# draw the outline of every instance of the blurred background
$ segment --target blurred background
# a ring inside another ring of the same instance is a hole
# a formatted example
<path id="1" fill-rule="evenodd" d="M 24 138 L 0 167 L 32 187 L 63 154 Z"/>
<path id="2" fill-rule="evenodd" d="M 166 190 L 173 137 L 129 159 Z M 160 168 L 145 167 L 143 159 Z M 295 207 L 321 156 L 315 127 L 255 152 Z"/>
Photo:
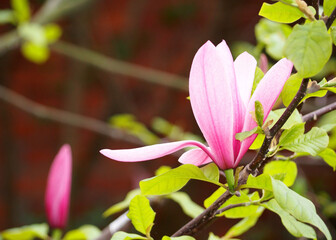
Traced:
<path id="1" fill-rule="evenodd" d="M 191 110 L 187 91 L 189 71 L 193 57 L 200 46 L 210 39 L 215 45 L 225 38 L 235 55 L 239 53 L 242 47 L 251 48 L 256 45 L 255 26 L 260 19 L 258 12 L 263 1 L 195 0 L 62 0 L 29 0 L 32 18 L 41 23 L 57 23 L 63 31 L 60 40 L 49 45 L 50 54 L 45 61 L 38 58 L 23 56 L 17 36 L 13 32 L 16 27 L 12 24 L 0 25 L 0 99 L 0 230 L 13 227 L 46 221 L 44 210 L 44 195 L 48 171 L 54 156 L 63 143 L 69 143 L 72 148 L 74 161 L 71 211 L 68 229 L 87 223 L 103 228 L 117 216 L 103 218 L 102 213 L 110 206 L 123 199 L 127 192 L 138 187 L 138 180 L 153 176 L 156 169 L 162 165 L 178 166 L 177 156 L 168 156 L 156 161 L 128 164 L 115 162 L 100 155 L 99 150 L 105 148 L 129 148 L 159 142 L 201 136 Z M 335 185 L 335 175 L 330 167 L 321 161 L 302 159 L 299 166 L 301 174 L 296 187 L 307 191 L 321 212 L 326 211 L 325 219 L 333 235 L 336 224 Z M 167 201 L 164 206 L 155 206 L 158 212 L 153 230 L 154 238 L 171 234 L 189 220 L 176 203 Z M 278 216 L 265 212 L 261 221 L 247 234 L 249 239 L 293 239 L 283 227 L 273 228 L 281 222 Z M 216 188 L 207 184 L 193 181 L 184 189 L 200 205 Z M 220 219 L 208 228 L 218 235 L 222 235 L 237 221 Z M 313 100 L 306 112 L 336 99 L 331 95 L 325 100 Z M 11 9 L 10 1 L 0 1 L 0 9 Z M 198 239 L 206 239 L 206 234 L 201 234 Z M 252 151 L 245 160 L 254 155 Z"/>

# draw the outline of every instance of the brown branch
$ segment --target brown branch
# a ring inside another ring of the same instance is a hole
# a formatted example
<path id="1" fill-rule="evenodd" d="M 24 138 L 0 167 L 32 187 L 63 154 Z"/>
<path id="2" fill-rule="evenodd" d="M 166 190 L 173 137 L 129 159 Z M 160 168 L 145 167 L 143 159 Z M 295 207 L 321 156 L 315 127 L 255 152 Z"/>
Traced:
<path id="1" fill-rule="evenodd" d="M 303 116 L 302 119 L 305 122 L 309 122 L 315 120 L 317 120 L 318 117 L 334 110 L 336 110 L 336 102 L 335 102 L 309 113 Z"/>
<path id="2" fill-rule="evenodd" d="M 71 113 L 66 111 L 60 110 L 50 107 L 45 106 L 30 100 L 25 97 L 14 92 L 0 85 L 0 98 L 6 102 L 11 104 L 25 111 L 38 117 L 58 122 L 69 125 L 86 129 L 112 138 L 129 142 L 135 144 L 140 145 L 144 144 L 142 142 L 134 137 L 129 135 L 118 129 L 113 128 L 104 122 L 93 118 L 87 117 L 77 114 Z"/>
<path id="3" fill-rule="evenodd" d="M 319 20 L 319 0 L 312 0 L 312 5 L 316 12 L 315 15 L 315 19 Z"/>
<path id="4" fill-rule="evenodd" d="M 327 19 L 326 24 L 327 29 L 329 29 L 336 18 L 336 9 L 335 7 L 331 14 Z"/>
<path id="5" fill-rule="evenodd" d="M 233 208 L 247 206 L 254 204 L 250 202 L 243 202 L 245 203 L 241 203 L 233 204 L 229 205 L 217 210 L 216 213 L 216 215 L 220 214 L 224 212 Z"/>

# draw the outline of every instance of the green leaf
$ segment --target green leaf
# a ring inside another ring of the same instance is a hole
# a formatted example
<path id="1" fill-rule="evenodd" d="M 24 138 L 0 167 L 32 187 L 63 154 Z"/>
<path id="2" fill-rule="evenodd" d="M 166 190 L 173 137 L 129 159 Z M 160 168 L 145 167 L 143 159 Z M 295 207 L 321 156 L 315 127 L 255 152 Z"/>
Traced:
<path id="1" fill-rule="evenodd" d="M 135 190 L 131 190 L 126 196 L 124 200 L 114 205 L 109 208 L 103 213 L 103 217 L 107 217 L 123 210 L 127 208 L 128 208 L 129 205 L 131 200 L 137 195 L 138 195 L 141 193 L 140 189 L 133 189 Z"/>
<path id="2" fill-rule="evenodd" d="M 50 53 L 48 48 L 44 46 L 40 45 L 37 45 L 31 42 L 26 42 L 22 44 L 21 49 L 22 54 L 29 60 L 35 63 L 40 64 L 46 62 L 49 57 Z"/>
<path id="3" fill-rule="evenodd" d="M 256 138 L 252 144 L 249 149 L 254 150 L 258 149 L 262 146 L 265 136 L 264 134 L 258 134 Z"/>
<path id="4" fill-rule="evenodd" d="M 279 144 L 280 146 L 292 143 L 296 139 L 299 137 L 301 137 L 304 133 L 305 127 L 304 129 L 305 123 L 299 123 L 294 125 L 289 129 L 284 130 L 284 131 L 281 135 L 279 142 Z"/>
<path id="5" fill-rule="evenodd" d="M 98 228 L 92 225 L 84 225 L 79 228 L 68 232 L 67 232 L 63 239 L 64 240 L 89 240 L 94 239 L 100 236 L 101 232 Z"/>
<path id="6" fill-rule="evenodd" d="M 332 12 L 336 6 L 336 1 L 334 0 L 324 0 L 323 3 L 323 7 L 324 15 L 329 16 L 330 16 Z"/>
<path id="7" fill-rule="evenodd" d="M 300 101 L 302 102 L 309 98 L 314 97 L 323 97 L 327 94 L 327 90 L 321 90 L 323 89 L 319 90 L 315 92 L 306 94 L 306 96 Z"/>
<path id="8" fill-rule="evenodd" d="M 326 148 L 326 149 L 319 153 L 318 156 L 320 156 L 327 164 L 333 168 L 333 172 L 334 171 L 336 170 L 336 154 L 334 150 L 330 148 Z"/>
<path id="9" fill-rule="evenodd" d="M 282 148 L 298 153 L 308 153 L 313 156 L 315 156 L 322 151 L 327 147 L 329 142 L 329 138 L 327 134 L 323 129 L 315 127 L 313 127 L 309 132 L 305 134 L 300 137 L 295 139 L 291 142 L 287 142 L 287 143 L 282 145 Z"/>
<path id="10" fill-rule="evenodd" d="M 5 9 L 0 11 L 0 24 L 13 23 L 15 22 L 15 16 L 13 11 L 8 9 Z"/>
<path id="11" fill-rule="evenodd" d="M 204 204 L 205 208 L 207 208 L 214 202 L 223 194 L 226 192 L 226 189 L 222 187 L 219 188 L 206 199 L 204 200 Z"/>
<path id="12" fill-rule="evenodd" d="M 272 161 L 268 163 L 267 163 L 264 168 L 264 174 L 268 174 L 274 177 L 279 174 L 285 174 L 284 178 L 282 180 L 286 186 L 290 187 L 294 184 L 297 174 L 297 167 L 295 162 L 291 161 Z"/>
<path id="13" fill-rule="evenodd" d="M 203 173 L 206 178 L 212 181 L 219 182 L 219 171 L 218 167 L 215 163 L 211 163 L 201 168 L 201 169 Z"/>
<path id="14" fill-rule="evenodd" d="M 263 133 L 262 129 L 258 126 L 249 131 L 241 132 L 236 134 L 235 137 L 237 140 L 242 141 L 247 138 L 253 135 L 254 134 L 259 133 L 259 134 Z"/>
<path id="15" fill-rule="evenodd" d="M 55 42 L 61 37 L 62 33 L 62 29 L 56 24 L 48 24 L 44 26 L 44 34 L 46 39 L 48 43 L 53 43 Z"/>
<path id="16" fill-rule="evenodd" d="M 29 225 L 17 228 L 13 228 L 3 231 L 1 234 L 2 237 L 7 240 L 19 240 L 17 239 L 24 240 L 30 240 L 35 238 L 46 239 L 48 236 L 48 232 L 49 226 L 45 223 L 41 223 L 43 224 L 37 224 Z"/>
<path id="17" fill-rule="evenodd" d="M 261 189 L 269 191 L 272 191 L 272 185 L 271 181 L 270 176 L 269 174 L 260 174 L 260 175 L 255 177 L 249 174 L 246 184 L 242 185 L 241 188 L 250 188 Z"/>
<path id="18" fill-rule="evenodd" d="M 257 211 L 252 215 L 243 219 L 229 229 L 226 233 L 224 237 L 224 239 L 230 239 L 233 237 L 239 236 L 240 235 L 244 233 L 254 226 L 257 222 L 262 213 L 263 213 L 264 209 L 263 207 L 259 207 Z"/>
<path id="19" fill-rule="evenodd" d="M 283 126 L 282 129 L 288 129 L 292 127 L 294 125 L 298 123 L 302 123 L 302 119 L 301 114 L 297 111 L 299 110 L 295 109 L 291 116 L 288 119 Z M 281 108 L 283 109 L 278 109 L 274 111 L 271 111 L 266 121 L 268 121 L 273 120 L 273 124 L 270 126 L 273 126 L 278 120 L 284 112 L 285 110 L 285 108 Z"/>
<path id="20" fill-rule="evenodd" d="M 187 236 L 173 237 L 164 236 L 162 239 L 163 240 L 194 240 L 196 239 L 190 236 Z"/>
<path id="21" fill-rule="evenodd" d="M 235 181 L 233 169 L 226 169 L 225 171 L 224 169 L 224 174 L 226 178 L 227 183 L 229 188 L 229 191 L 232 193 L 234 193 L 235 183 Z"/>
<path id="22" fill-rule="evenodd" d="M 336 87 L 322 87 L 321 90 L 325 90 L 330 91 L 336 94 Z"/>
<path id="23" fill-rule="evenodd" d="M 278 60 L 282 58 L 284 55 L 283 51 L 287 38 L 289 35 L 291 31 L 291 27 L 287 25 L 282 24 L 270 21 L 266 19 L 261 19 L 258 23 L 255 28 L 255 34 L 258 42 L 264 44 L 266 49 L 266 53 L 272 57 L 273 58 Z"/>
<path id="24" fill-rule="evenodd" d="M 258 67 L 256 67 L 254 78 L 252 90 L 251 95 L 252 96 L 259 83 L 264 76 L 264 72 Z"/>
<path id="25" fill-rule="evenodd" d="M 255 101 L 255 111 L 256 121 L 259 127 L 262 127 L 263 126 L 264 114 L 264 110 L 262 104 L 261 105 L 260 101 Z"/>
<path id="26" fill-rule="evenodd" d="M 146 240 L 147 238 L 137 234 L 126 233 L 126 232 L 119 231 L 117 232 L 112 236 L 111 240 L 131 240 L 135 239 Z"/>
<path id="27" fill-rule="evenodd" d="M 294 236 L 298 238 L 303 237 L 314 239 L 316 239 L 316 234 L 313 228 L 308 225 L 305 224 L 296 220 L 296 219 L 283 209 L 280 206 L 275 199 L 273 199 L 268 202 L 261 205 L 263 206 L 270 210 L 279 215 L 283 224 L 288 231 Z"/>
<path id="28" fill-rule="evenodd" d="M 260 198 L 258 192 L 254 192 L 253 194 L 248 195 L 241 191 L 240 194 L 241 194 L 240 198 L 235 195 L 234 195 L 227 201 L 222 205 L 220 209 L 229 205 L 234 204 L 246 203 L 248 205 L 239 207 L 232 208 L 223 212 L 223 213 L 216 215 L 219 216 L 224 216 L 227 218 L 235 218 L 233 219 L 240 218 L 244 218 L 255 214 L 260 206 L 254 205 L 249 205 L 250 202 L 259 200 Z"/>
<path id="29" fill-rule="evenodd" d="M 272 21 L 283 23 L 291 23 L 298 20 L 299 19 L 305 15 L 298 9 L 299 8 L 280 2 L 278 2 L 274 4 L 263 3 L 263 4 L 259 13 L 259 15 L 264 17 Z"/>
<path id="30" fill-rule="evenodd" d="M 159 195 L 168 194 L 179 190 L 191 179 L 199 180 L 209 182 L 221 186 L 222 184 L 216 181 L 207 178 L 201 169 L 193 165 L 189 164 L 184 164 L 161 175 L 140 181 L 140 186 L 141 192 L 146 195 Z"/>
<path id="31" fill-rule="evenodd" d="M 330 27 L 330 33 L 332 40 L 333 44 L 336 45 L 336 27 L 335 26 L 331 26 L 333 27 Z"/>
<path id="32" fill-rule="evenodd" d="M 294 74 L 290 76 L 286 82 L 280 96 L 282 100 L 284 105 L 287 107 L 293 99 L 298 91 L 300 87 L 302 80 L 302 76 L 301 78 L 298 74 Z"/>
<path id="33" fill-rule="evenodd" d="M 26 22 L 30 19 L 30 9 L 29 5 L 28 0 L 11 0 L 11 4 L 15 14 L 15 17 L 16 19 L 19 24 L 21 23 Z"/>
<path id="34" fill-rule="evenodd" d="M 162 166 L 158 168 L 155 172 L 155 176 L 157 176 L 165 173 L 171 170 L 172 168 L 169 166 Z"/>
<path id="35" fill-rule="evenodd" d="M 176 192 L 166 196 L 169 198 L 173 200 L 179 204 L 182 209 L 184 213 L 192 218 L 194 218 L 201 214 L 204 210 L 204 208 L 203 208 L 191 200 L 191 199 L 188 194 L 187 194 L 183 192 Z"/>
<path id="36" fill-rule="evenodd" d="M 45 36 L 44 28 L 41 25 L 33 23 L 24 23 L 26 24 L 21 24 L 18 28 L 18 32 L 21 37 L 25 40 L 33 43 L 40 46 L 46 46 L 47 44 L 47 40 Z"/>
<path id="37" fill-rule="evenodd" d="M 152 228 L 155 216 L 155 212 L 153 211 L 147 198 L 141 195 L 137 195 L 131 200 L 128 213 L 127 216 L 131 219 L 132 223 L 136 230 L 148 236 Z"/>
<path id="38" fill-rule="evenodd" d="M 324 22 L 322 20 L 318 20 L 302 25 L 295 25 L 292 32 L 289 36 L 287 41 L 284 52 L 286 57 L 292 61 L 300 76 L 304 78 L 311 77 L 315 75 L 320 71 L 330 58 L 332 50 L 332 41 Z"/>
<path id="39" fill-rule="evenodd" d="M 332 239 L 328 229 L 322 220 L 317 214 L 314 204 L 309 200 L 301 196 L 292 190 L 287 187 L 282 181 L 276 180 L 272 178 L 272 183 L 274 196 L 276 200 L 280 207 L 293 216 L 298 220 L 302 222 L 310 224 L 318 228 L 325 235 L 328 240 Z"/>
<path id="40" fill-rule="evenodd" d="M 221 240 L 221 238 L 215 235 L 211 232 L 210 232 L 208 240 Z"/>

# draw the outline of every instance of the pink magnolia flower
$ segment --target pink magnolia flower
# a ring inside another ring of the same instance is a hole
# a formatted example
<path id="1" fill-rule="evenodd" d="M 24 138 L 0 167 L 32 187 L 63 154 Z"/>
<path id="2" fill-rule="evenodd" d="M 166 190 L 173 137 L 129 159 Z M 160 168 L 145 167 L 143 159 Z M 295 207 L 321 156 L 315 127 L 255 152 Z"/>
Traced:
<path id="1" fill-rule="evenodd" d="M 201 165 L 213 161 L 222 169 L 227 169 L 236 167 L 256 137 L 256 133 L 241 142 L 235 139 L 236 133 L 252 130 L 257 124 L 252 118 L 251 112 L 254 112 L 255 101 L 260 101 L 264 109 L 265 120 L 272 108 L 292 70 L 293 65 L 288 59 L 283 59 L 276 63 L 265 75 L 258 85 L 252 96 L 251 94 L 256 66 L 256 60 L 246 52 L 240 54 L 234 62 L 231 53 L 225 41 L 223 41 L 216 47 L 209 41 L 199 49 L 194 58 L 191 69 L 189 81 L 189 90 L 192 109 L 197 122 L 209 146 L 208 147 L 199 142 L 193 141 L 182 141 L 160 144 L 132 149 L 114 150 L 105 149 L 100 151 L 105 156 L 118 161 L 127 162 L 134 162 L 150 160 L 164 156 L 189 146 L 193 146 L 198 147 L 184 153 L 179 160 L 182 163 L 187 163 L 197 165 Z"/>
<path id="2" fill-rule="evenodd" d="M 72 163 L 71 148 L 68 144 L 64 144 L 61 148 L 55 157 L 49 171 L 45 196 L 45 205 L 48 221 L 50 226 L 54 228 L 58 228 L 62 229 L 66 226 L 68 217 L 70 196 L 71 190 L 71 181 Z"/>

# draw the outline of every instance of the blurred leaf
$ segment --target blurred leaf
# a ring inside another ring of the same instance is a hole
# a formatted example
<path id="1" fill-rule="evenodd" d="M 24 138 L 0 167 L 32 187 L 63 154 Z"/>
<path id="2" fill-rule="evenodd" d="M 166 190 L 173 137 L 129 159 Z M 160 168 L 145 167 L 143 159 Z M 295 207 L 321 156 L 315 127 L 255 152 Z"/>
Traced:
<path id="1" fill-rule="evenodd" d="M 282 148 L 298 153 L 308 153 L 313 156 L 315 156 L 322 151 L 328 146 L 329 138 L 326 132 L 322 129 L 315 127 L 313 127 L 309 132 L 301 136 L 302 137 L 297 138 L 290 142 L 286 142 L 286 143 L 282 145 Z"/>
<path id="2" fill-rule="evenodd" d="M 210 232 L 208 240 L 221 240 L 221 238 L 215 235 L 211 232 Z"/>
<path id="3" fill-rule="evenodd" d="M 49 57 L 50 53 L 48 47 L 41 45 L 37 45 L 32 42 L 26 42 L 22 44 L 21 49 L 22 54 L 29 60 L 35 63 L 40 64 L 46 62 Z"/>
<path id="4" fill-rule="evenodd" d="M 283 131 L 279 140 L 279 146 L 285 145 L 291 143 L 296 139 L 304 134 L 305 127 L 304 129 L 305 123 L 299 123 L 292 126 L 292 127 Z"/>
<path id="5" fill-rule="evenodd" d="M 107 217 L 123 210 L 127 208 L 128 208 L 129 205 L 131 200 L 137 195 L 141 193 L 140 189 L 134 189 L 127 193 L 127 194 L 124 200 L 112 206 L 106 210 L 103 214 L 104 217 Z"/>
<path id="6" fill-rule="evenodd" d="M 318 20 L 302 25 L 295 25 L 291 34 L 290 34 L 286 43 L 285 50 L 284 52 L 286 57 L 292 61 L 300 76 L 304 78 L 311 77 L 315 75 L 322 70 L 323 66 L 327 63 L 331 55 L 332 49 L 332 43 L 331 38 L 328 32 L 324 22 L 322 20 Z"/>
<path id="7" fill-rule="evenodd" d="M 327 90 L 318 90 L 318 91 L 311 93 L 306 94 L 306 96 L 300 101 L 302 102 L 309 98 L 314 97 L 323 97 L 327 94 Z"/>
<path id="8" fill-rule="evenodd" d="M 333 44 L 336 45 L 336 27 L 335 26 L 331 26 L 333 27 L 330 27 L 330 32 Z"/>
<path id="9" fill-rule="evenodd" d="M 241 53 L 246 52 L 247 52 L 253 56 L 254 58 L 258 59 L 260 55 L 261 49 L 257 49 L 259 48 L 255 46 L 250 43 L 242 41 L 235 41 L 231 46 L 231 51 L 234 59 L 238 57 Z"/>
<path id="10" fill-rule="evenodd" d="M 256 127 L 252 129 L 253 130 L 237 133 L 236 132 L 235 138 L 240 141 L 242 141 L 251 136 L 254 134 L 259 133 L 259 134 L 264 132 L 263 131 L 259 126 Z"/>
<path id="11" fill-rule="evenodd" d="M 23 23 L 25 24 L 21 24 L 18 28 L 18 32 L 21 37 L 25 40 L 33 43 L 36 45 L 43 46 L 47 46 L 47 40 L 45 36 L 45 32 L 43 27 L 41 25 L 33 23 Z"/>
<path id="12" fill-rule="evenodd" d="M 204 176 L 208 179 L 212 181 L 219 182 L 219 170 L 216 164 L 215 163 L 211 163 L 201 168 L 201 169 L 204 174 Z"/>
<path id="13" fill-rule="evenodd" d="M 30 17 L 30 9 L 28 0 L 11 0 L 11 4 L 15 14 L 15 17 L 18 23 L 21 24 L 21 23 L 29 21 Z"/>
<path id="14" fill-rule="evenodd" d="M 212 180 L 206 177 L 201 169 L 193 165 L 189 164 L 184 164 L 161 175 L 140 181 L 140 186 L 141 192 L 146 195 L 159 195 L 168 194 L 180 190 L 183 186 L 187 184 L 188 181 L 192 179 L 204 181 L 212 183 L 220 186 L 222 184 Z"/>
<path id="15" fill-rule="evenodd" d="M 293 99 L 298 91 L 300 87 L 302 80 L 302 76 L 301 78 L 298 74 L 294 74 L 290 76 L 286 82 L 280 96 L 282 100 L 284 105 L 287 107 Z"/>
<path id="16" fill-rule="evenodd" d="M 301 196 L 290 189 L 282 182 L 278 180 L 272 179 L 272 183 L 274 196 L 276 201 L 280 207 L 293 216 L 298 220 L 303 222 L 308 223 L 318 228 L 325 235 L 328 240 L 332 239 L 328 229 L 324 223 L 321 219 L 317 214 L 314 204 L 309 200 Z"/>
<path id="17" fill-rule="evenodd" d="M 15 15 L 13 11 L 8 9 L 3 9 L 5 10 L 0 10 L 0 24 L 5 24 L 9 23 L 14 24 L 15 22 Z"/>
<path id="18" fill-rule="evenodd" d="M 279 205 L 276 200 L 273 199 L 268 202 L 262 205 L 268 209 L 268 210 L 272 211 L 280 216 L 282 222 L 286 229 L 294 236 L 298 238 L 300 237 L 304 237 L 314 239 L 316 238 L 316 234 L 313 228 L 308 225 L 305 224 L 296 220 L 296 219 L 283 209 Z"/>
<path id="19" fill-rule="evenodd" d="M 62 29 L 56 24 L 48 24 L 44 26 L 44 31 L 45 37 L 48 43 L 53 43 L 55 42 L 61 37 L 62 33 Z"/>
<path id="20" fill-rule="evenodd" d="M 324 15 L 329 16 L 330 16 L 332 12 L 336 6 L 336 1 L 334 0 L 324 0 L 323 3 L 323 7 Z"/>
<path id="21" fill-rule="evenodd" d="M 134 115 L 128 114 L 117 114 L 119 115 L 115 115 L 110 118 L 110 123 L 113 127 L 121 129 L 137 137 L 146 144 L 151 145 L 157 143 L 158 143 L 159 139 L 157 136 L 147 129 L 145 125 L 137 121 Z"/>
<path id="22" fill-rule="evenodd" d="M 204 200 L 204 204 L 205 208 L 207 208 L 214 202 L 223 194 L 226 192 L 226 189 L 222 187 L 219 188 L 206 199 Z"/>
<path id="23" fill-rule="evenodd" d="M 258 135 L 252 144 L 249 149 L 254 150 L 258 149 L 262 146 L 265 136 L 264 134 L 258 134 Z"/>
<path id="24" fill-rule="evenodd" d="M 187 193 L 181 192 L 176 192 L 167 196 L 167 198 L 169 198 L 173 200 L 179 204 L 182 209 L 184 213 L 192 218 L 194 218 L 201 214 L 204 210 L 204 208 L 203 208 L 191 200 L 191 199 Z"/>
<path id="25" fill-rule="evenodd" d="M 17 228 L 12 228 L 1 232 L 1 236 L 6 240 L 31 240 L 35 238 L 44 239 L 48 238 L 48 232 L 49 228 L 47 224 L 45 223 L 41 223 L 43 224 L 37 224 L 29 225 Z"/>
<path id="26" fill-rule="evenodd" d="M 284 55 L 283 50 L 284 52 L 284 47 L 288 36 L 289 36 L 291 32 L 291 28 L 290 26 L 274 22 L 265 19 L 261 19 L 258 23 L 255 28 L 255 34 L 258 42 L 262 43 L 265 45 L 266 49 L 266 53 L 272 57 L 273 58 L 277 60 L 281 59 Z"/>
<path id="27" fill-rule="evenodd" d="M 223 238 L 223 240 L 228 239 L 232 239 L 232 237 L 235 237 L 240 235 L 244 233 L 254 226 L 257 222 L 262 213 L 263 213 L 264 209 L 263 207 L 259 207 L 257 211 L 252 215 L 243 219 L 237 223 L 228 230 Z"/>
<path id="28" fill-rule="evenodd" d="M 298 9 L 299 8 L 280 2 L 278 2 L 273 4 L 263 3 L 263 4 L 259 13 L 259 15 L 276 22 L 285 23 L 291 23 L 296 21 L 305 15 Z"/>
<path id="29" fill-rule="evenodd" d="M 90 225 L 84 225 L 79 228 L 68 232 L 67 232 L 63 239 L 64 240 L 89 240 L 94 239 L 100 236 L 101 232 L 96 226 Z"/>
<path id="30" fill-rule="evenodd" d="M 260 101 L 255 101 L 255 111 L 256 121 L 259 127 L 262 127 L 263 125 L 264 114 L 264 110 L 262 104 L 261 105 Z"/>
<path id="31" fill-rule="evenodd" d="M 252 96 L 256 88 L 261 80 L 264 76 L 264 72 L 258 67 L 256 67 L 254 78 L 252 89 L 251 96 Z"/>
<path id="32" fill-rule="evenodd" d="M 296 179 L 297 173 L 297 167 L 295 162 L 291 161 L 271 161 L 265 165 L 263 173 L 268 174 L 274 177 L 279 174 L 285 174 L 285 175 L 282 181 L 283 181 L 285 185 L 289 187 L 293 185 Z"/>
<path id="33" fill-rule="evenodd" d="M 187 236 L 173 237 L 164 236 L 162 239 L 163 240 L 194 240 L 196 239 L 190 236 Z"/>
<path id="34" fill-rule="evenodd" d="M 250 174 L 248 178 L 246 184 L 242 185 L 241 188 L 248 188 L 261 189 L 269 191 L 273 191 L 272 186 L 270 176 L 269 174 L 261 174 L 255 177 L 251 175 Z"/>
<path id="35" fill-rule="evenodd" d="M 302 123 L 302 119 L 301 114 L 297 111 L 299 110 L 295 109 L 291 116 L 288 119 L 283 126 L 282 129 L 288 129 L 292 127 L 294 125 L 298 123 Z M 278 120 L 284 112 L 285 110 L 285 108 L 281 108 L 283 109 L 278 109 L 270 112 L 270 113 L 266 121 L 268 121 L 273 120 L 273 124 L 270 126 L 273 126 Z"/>
<path id="36" fill-rule="evenodd" d="M 319 153 L 318 156 L 320 156 L 327 164 L 333 168 L 333 172 L 334 171 L 336 170 L 336 154 L 334 150 L 330 148 L 326 148 L 326 149 Z"/>
<path id="37" fill-rule="evenodd" d="M 112 237 L 111 240 L 132 240 L 134 239 L 147 240 L 147 238 L 137 234 L 133 234 L 120 231 L 116 232 Z"/>
<path id="38" fill-rule="evenodd" d="M 155 171 L 155 176 L 157 176 L 165 173 L 171 170 L 172 168 L 169 166 L 161 166 L 160 168 Z"/>
<path id="39" fill-rule="evenodd" d="M 153 225 L 154 219 L 156 214 L 152 209 L 150 205 L 149 200 L 145 197 L 141 195 L 137 195 L 131 200 L 128 213 L 127 216 L 131 219 L 132 223 L 136 230 L 146 235 L 146 236 L 150 236 L 150 232 Z"/>

